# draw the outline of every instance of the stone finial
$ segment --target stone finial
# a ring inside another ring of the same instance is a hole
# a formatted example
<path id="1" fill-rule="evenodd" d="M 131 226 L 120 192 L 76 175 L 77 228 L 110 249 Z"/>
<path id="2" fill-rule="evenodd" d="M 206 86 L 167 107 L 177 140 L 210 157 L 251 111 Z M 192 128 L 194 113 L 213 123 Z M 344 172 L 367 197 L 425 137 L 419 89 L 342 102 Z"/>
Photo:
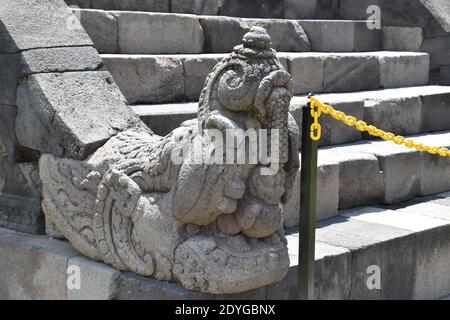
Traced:
<path id="1" fill-rule="evenodd" d="M 264 28 L 258 27 L 252 27 L 249 32 L 244 35 L 242 41 L 244 47 L 248 48 L 257 49 L 267 49 L 271 48 L 272 42 L 271 38 Z"/>

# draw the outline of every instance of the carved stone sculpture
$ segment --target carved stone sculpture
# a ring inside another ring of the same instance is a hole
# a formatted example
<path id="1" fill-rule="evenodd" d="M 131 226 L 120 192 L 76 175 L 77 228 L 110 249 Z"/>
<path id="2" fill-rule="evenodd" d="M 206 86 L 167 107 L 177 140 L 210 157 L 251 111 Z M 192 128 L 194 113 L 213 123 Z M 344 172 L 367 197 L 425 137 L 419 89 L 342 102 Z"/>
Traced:
<path id="1" fill-rule="evenodd" d="M 243 44 L 235 47 L 234 52 L 217 64 L 207 79 L 199 101 L 198 119 L 188 121 L 164 137 L 149 132 L 126 131 L 115 136 L 84 161 L 79 161 L 43 155 L 40 160 L 40 173 L 43 186 L 43 208 L 53 235 L 67 238 L 77 250 L 89 257 L 109 264 L 117 268 L 162 280 L 178 282 L 187 289 L 217 294 L 241 292 L 280 281 L 287 273 L 289 261 L 283 230 L 283 205 L 291 194 L 292 184 L 298 168 L 298 129 L 288 110 L 293 88 L 291 77 L 284 69 L 271 48 L 271 39 L 264 29 L 255 27 L 243 37 Z M 212 139 L 207 139 L 209 130 L 222 132 L 239 129 L 244 130 L 278 129 L 279 133 L 279 158 L 271 163 L 232 163 L 208 161 L 213 157 L 225 159 L 231 148 L 224 148 L 218 156 Z M 195 152 L 195 142 L 200 140 L 201 152 Z"/>

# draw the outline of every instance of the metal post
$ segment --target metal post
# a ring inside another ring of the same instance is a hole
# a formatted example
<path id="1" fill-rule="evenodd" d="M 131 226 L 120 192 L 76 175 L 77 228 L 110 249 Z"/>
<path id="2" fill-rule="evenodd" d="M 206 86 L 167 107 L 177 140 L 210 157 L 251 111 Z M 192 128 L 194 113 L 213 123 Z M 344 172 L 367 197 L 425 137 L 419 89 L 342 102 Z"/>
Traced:
<path id="1" fill-rule="evenodd" d="M 310 129 L 313 122 L 310 104 L 303 108 L 302 131 L 301 160 L 300 205 L 299 234 L 299 252 L 298 275 L 298 300 L 310 300 L 314 298 L 314 277 L 315 255 L 315 238 L 316 216 L 317 182 L 317 160 L 318 152 L 317 141 L 313 141 L 310 136 Z"/>

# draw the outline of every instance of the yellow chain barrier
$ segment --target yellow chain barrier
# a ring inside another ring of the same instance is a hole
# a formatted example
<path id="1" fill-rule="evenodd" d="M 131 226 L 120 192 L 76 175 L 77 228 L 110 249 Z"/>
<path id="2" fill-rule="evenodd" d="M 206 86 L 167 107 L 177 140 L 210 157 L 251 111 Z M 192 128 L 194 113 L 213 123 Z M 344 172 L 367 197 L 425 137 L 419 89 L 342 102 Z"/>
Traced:
<path id="1" fill-rule="evenodd" d="M 427 152 L 431 154 L 436 154 L 445 157 L 450 157 L 450 150 L 447 148 L 443 148 L 435 146 L 428 146 L 414 141 L 410 139 L 406 139 L 405 137 L 381 130 L 372 125 L 369 125 L 365 122 L 361 120 L 357 120 L 355 117 L 347 115 L 343 112 L 336 110 L 332 107 L 319 101 L 316 97 L 310 95 L 309 100 L 311 111 L 311 115 L 314 119 L 314 123 L 311 125 L 310 134 L 312 140 L 317 141 L 321 139 L 321 126 L 318 120 L 322 113 L 327 114 L 337 120 L 342 122 L 351 127 L 355 126 L 358 131 L 365 132 L 372 136 L 378 137 L 384 140 L 393 142 L 398 145 L 403 145 L 409 148 L 413 148 L 423 152 Z"/>

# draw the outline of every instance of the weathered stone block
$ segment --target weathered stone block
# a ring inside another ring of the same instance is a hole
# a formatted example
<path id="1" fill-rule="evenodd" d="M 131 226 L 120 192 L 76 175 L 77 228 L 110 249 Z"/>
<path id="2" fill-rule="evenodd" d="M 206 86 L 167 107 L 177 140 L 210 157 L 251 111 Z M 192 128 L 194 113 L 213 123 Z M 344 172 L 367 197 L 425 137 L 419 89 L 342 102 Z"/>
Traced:
<path id="1" fill-rule="evenodd" d="M 69 259 L 79 255 L 69 244 L 48 239 L 41 236 L 32 236 L 11 231 L 1 228 L 0 237 L 0 277 L 0 298 L 9 300 L 18 299 L 41 299 L 58 300 L 67 298 L 66 280 L 67 276 L 67 266 Z"/>
<path id="2" fill-rule="evenodd" d="M 130 273 L 122 273 L 119 279 L 119 285 L 117 297 L 118 300 L 201 300 L 249 300 L 261 300 L 265 298 L 266 288 L 261 288 L 246 292 L 237 294 L 218 295 L 206 294 L 187 290 L 174 283 L 164 282 L 149 278 L 143 277 Z"/>
<path id="3" fill-rule="evenodd" d="M 390 142 L 383 142 L 378 141 L 369 143 L 360 143 L 345 147 L 339 148 L 339 152 L 352 153 L 352 152 L 361 153 L 367 153 L 376 156 L 379 162 L 379 168 L 382 172 L 384 184 L 383 186 L 384 194 L 382 201 L 388 204 L 410 199 L 418 195 L 420 187 L 420 171 L 422 160 L 420 153 L 402 146 L 398 146 Z M 404 163 L 408 163 L 407 167 Z"/>
<path id="4" fill-rule="evenodd" d="M 399 98 L 376 99 L 373 100 L 369 99 L 364 102 L 364 121 L 380 129 L 400 135 L 409 135 L 418 133 L 421 131 L 422 121 L 422 100 L 418 97 L 397 97 Z"/>
<path id="5" fill-rule="evenodd" d="M 272 39 L 272 46 L 276 51 L 293 52 L 306 52 L 311 51 L 310 41 L 303 28 L 297 21 L 279 20 L 261 20 L 249 19 L 245 21 L 250 28 L 254 26 L 265 28 Z"/>
<path id="6" fill-rule="evenodd" d="M 368 19 L 372 14 L 367 12 L 368 7 L 372 5 L 379 5 L 380 0 L 360 0 L 356 1 L 352 0 L 340 0 L 339 9 L 339 14 L 340 18 L 345 19 L 359 19 L 364 20 Z"/>
<path id="7" fill-rule="evenodd" d="M 441 131 L 450 129 L 449 122 L 450 124 L 450 93 L 440 92 L 431 92 L 431 94 L 427 94 L 421 95 L 422 105 L 423 103 L 422 114 L 422 123 L 421 132 L 436 131 Z"/>
<path id="8" fill-rule="evenodd" d="M 33 198 L 35 202 L 39 202 L 41 194 L 41 185 L 38 170 L 37 162 L 31 162 L 15 163 L 11 155 L 1 154 L 0 160 L 0 164 L 3 169 L 0 178 L 0 191 L 6 194 L 17 195 L 15 196 Z M 15 204 L 21 201 L 10 200 Z M 12 208 L 15 205 L 11 205 Z M 36 206 L 39 207 L 38 203 Z"/>
<path id="9" fill-rule="evenodd" d="M 350 23 L 338 21 L 328 21 L 325 23 L 319 20 L 300 21 L 302 26 L 305 30 L 310 40 L 312 50 L 321 52 L 328 51 L 353 51 L 354 47 L 354 27 L 353 23 Z"/>
<path id="10" fill-rule="evenodd" d="M 353 54 L 341 54 L 331 55 L 325 60 L 324 67 L 324 92 L 334 92 L 351 91 L 372 90 L 378 88 L 380 81 L 380 67 L 378 59 L 372 56 L 358 53 Z"/>
<path id="11" fill-rule="evenodd" d="M 351 254 L 349 250 L 320 242 L 316 242 L 315 261 L 315 294 L 314 298 L 318 300 L 343 300 L 348 298 L 351 282 Z M 293 300 L 297 299 L 298 253 L 298 234 L 287 236 L 289 249 L 294 249 L 290 255 L 290 268 L 286 277 L 279 283 L 268 286 L 266 299 L 271 300 Z"/>
<path id="12" fill-rule="evenodd" d="M 317 0 L 284 0 L 284 18 L 289 19 L 314 19 L 316 16 L 316 4 Z"/>
<path id="13" fill-rule="evenodd" d="M 256 2 L 252 0 L 222 0 L 220 11 L 220 15 L 229 16 L 239 17 L 256 18 L 284 18 L 284 1 L 274 0 L 262 0 Z"/>
<path id="14" fill-rule="evenodd" d="M 414 270 L 415 262 L 414 237 L 410 236 L 401 236 L 395 239 L 381 243 L 381 265 L 377 265 L 381 267 L 381 285 L 380 300 L 398 300 L 413 299 L 414 295 L 414 282 L 415 274 Z M 361 282 L 366 280 L 366 289 L 367 287 L 367 279 L 368 275 L 367 270 Z"/>
<path id="15" fill-rule="evenodd" d="M 357 141 L 361 139 L 361 133 L 353 128 L 348 126 L 341 122 L 333 119 L 329 116 L 326 117 L 331 120 L 330 131 L 330 145 L 335 145 Z M 327 101 L 327 98 L 324 98 L 323 103 L 329 103 L 333 106 L 338 110 L 355 117 L 358 119 L 362 119 L 364 112 L 363 101 L 359 100 L 355 101 L 349 101 L 341 100 L 337 99 L 332 102 Z"/>
<path id="16" fill-rule="evenodd" d="M 422 163 L 420 173 L 420 195 L 431 195 L 450 190 L 450 159 L 426 153 L 422 153 Z M 420 142 L 426 145 L 446 147 L 450 147 L 450 133 L 443 133 L 441 134 L 425 134 L 420 136 L 414 137 L 416 141 Z"/>
<path id="17" fill-rule="evenodd" d="M 294 94 L 301 94 L 313 92 L 323 92 L 324 70 L 324 62 L 327 57 L 319 55 L 315 53 L 310 53 L 294 54 L 290 53 L 288 56 L 289 71 L 294 82 Z"/>
<path id="18" fill-rule="evenodd" d="M 427 154 L 423 154 L 422 167 L 421 166 L 420 191 L 421 195 L 429 195 L 449 190 L 450 188 L 450 174 L 449 170 L 450 164 L 450 159 L 440 157 L 435 155 Z M 449 147 L 449 144 L 446 145 Z"/>
<path id="19" fill-rule="evenodd" d="M 307 20 L 305 21 L 300 21 L 300 23 L 305 30 L 311 43 L 311 51 L 335 52 L 368 51 L 374 51 L 380 49 L 380 40 L 381 38 L 379 30 L 369 30 L 364 22 L 350 21 L 340 21 L 334 20 L 330 21 L 316 20 Z"/>
<path id="20" fill-rule="evenodd" d="M 16 105 L 16 99 L 17 79 L 19 78 L 20 72 L 21 63 L 20 58 L 20 54 L 0 54 L 0 68 L 2 71 L 0 74 L 0 105 Z"/>
<path id="21" fill-rule="evenodd" d="M 38 172 L 37 163 L 31 161 L 37 160 L 37 155 L 19 145 L 16 138 L 14 124 L 15 124 L 16 110 L 16 106 L 0 105 L 0 227 L 5 227 L 11 229 L 35 234 L 43 232 L 43 217 L 40 206 L 41 186 Z M 17 163 L 20 159 L 21 163 Z"/>
<path id="22" fill-rule="evenodd" d="M 440 66 L 439 71 L 439 83 L 445 85 L 450 85 L 450 66 Z"/>
<path id="23" fill-rule="evenodd" d="M 141 54 L 148 53 L 199 53 L 203 51 L 204 39 L 202 28 L 196 16 L 159 13 L 113 12 L 118 20 L 119 46 L 121 53 L 137 53 Z"/>
<path id="24" fill-rule="evenodd" d="M 88 47 L 73 47 L 57 48 L 35 49 L 25 51 L 21 53 L 22 59 L 22 65 L 21 76 L 39 73 L 61 72 L 72 71 L 94 71 L 100 68 L 103 63 L 96 49 L 90 46 Z"/>
<path id="25" fill-rule="evenodd" d="M 20 196 L 12 194 L 2 193 L 6 191 L 2 191 L 0 194 L 0 227 L 6 228 L 17 231 L 33 234 L 43 234 L 44 230 L 44 218 L 41 209 L 39 198 L 34 198 L 30 195 L 24 196 Z M 17 173 L 17 168 L 13 168 L 14 169 Z M 11 184 L 11 180 L 7 182 Z M 5 181 L 0 181 L 1 184 Z M 22 175 L 19 179 L 24 177 Z M 20 183 L 20 181 L 15 183 Z"/>
<path id="26" fill-rule="evenodd" d="M 403 299 L 412 298 L 412 284 L 414 276 L 411 272 L 414 265 L 413 250 L 413 242 L 409 231 L 384 225 L 355 220 L 344 217 L 339 217 L 319 223 L 316 232 L 316 241 L 324 242 L 332 245 L 349 249 L 351 253 L 351 287 L 347 299 Z M 370 290 L 366 284 L 369 276 L 368 271 L 369 266 L 379 266 L 381 274 L 381 290 Z"/>
<path id="27" fill-rule="evenodd" d="M 310 46 L 308 38 L 299 23 L 295 21 L 277 20 L 267 20 L 245 19 L 226 17 L 199 17 L 205 36 L 205 52 L 218 53 L 231 51 L 240 41 L 243 35 L 250 30 L 251 26 L 259 26 L 265 28 L 272 38 L 273 44 L 273 48 L 278 51 L 292 51 L 299 52 L 310 51 Z"/>
<path id="28" fill-rule="evenodd" d="M 378 51 L 382 49 L 382 34 L 381 30 L 377 29 L 369 29 L 367 25 L 366 21 L 354 21 L 354 40 L 355 38 L 354 47 L 354 51 Z"/>
<path id="29" fill-rule="evenodd" d="M 283 56 L 283 54 L 278 54 L 277 56 L 280 62 L 283 66 L 288 73 L 289 71 L 289 69 L 288 60 L 286 56 Z"/>
<path id="30" fill-rule="evenodd" d="M 184 86 L 184 73 L 182 61 L 178 57 L 156 56 L 122 55 L 103 55 L 103 60 L 107 68 L 115 80 L 130 104 L 141 103 L 157 103 L 178 101 L 182 99 L 185 91 Z"/>
<path id="31" fill-rule="evenodd" d="M 204 51 L 208 53 L 222 53 L 231 51 L 233 47 L 240 43 L 243 35 L 250 30 L 243 20 L 229 17 L 206 17 L 200 16 L 199 20 L 202 27 L 205 39 Z"/>
<path id="32" fill-rule="evenodd" d="M 446 225 L 438 228 L 433 229 L 420 233 L 414 234 L 414 245 L 416 253 L 415 258 L 414 299 L 437 299 L 448 294 L 450 286 L 450 277 L 447 276 L 450 274 L 450 226 Z"/>
<path id="33" fill-rule="evenodd" d="M 207 77 L 214 67 L 223 57 L 222 55 L 216 55 L 213 54 L 209 55 L 194 56 L 180 57 L 184 68 L 184 94 L 185 98 L 189 101 L 197 101 L 199 98 Z"/>
<path id="34" fill-rule="evenodd" d="M 197 116 L 198 103 L 184 103 L 182 104 L 166 104 L 140 105 L 132 106 L 133 111 L 138 114 L 143 122 L 154 132 L 159 135 L 165 136 L 180 125 L 184 121 L 196 118 Z"/>
<path id="35" fill-rule="evenodd" d="M 316 11 L 316 18 L 319 19 L 335 19 L 338 13 L 338 11 L 339 5 L 337 0 L 317 0 Z"/>
<path id="36" fill-rule="evenodd" d="M 127 1 L 119 0 L 91 0 L 91 7 L 97 9 L 112 10 L 135 11 L 163 12 L 169 12 L 169 0 L 125 0 Z"/>
<path id="37" fill-rule="evenodd" d="M 319 300 L 343 300 L 347 299 L 350 293 L 351 283 L 351 275 L 352 255 L 350 251 L 344 248 L 331 245 L 326 243 L 316 242 L 315 255 L 316 259 L 315 280 L 315 298 Z"/>
<path id="38" fill-rule="evenodd" d="M 338 12 L 338 0 L 284 0 L 285 14 L 285 19 L 336 19 Z"/>
<path id="39" fill-rule="evenodd" d="M 449 269 L 449 222 L 450 212 L 449 207 L 434 205 L 424 202 L 418 205 L 409 206 L 395 211 L 376 208 L 363 208 L 342 213 L 346 216 L 350 217 L 350 221 L 343 221 L 338 217 L 324 227 L 319 226 L 317 230 L 317 239 L 350 249 L 353 254 L 352 264 L 354 267 L 352 271 L 352 298 L 362 299 L 371 298 L 365 285 L 368 275 L 365 271 L 369 263 L 381 266 L 381 290 L 372 290 L 377 293 L 376 298 L 387 299 L 436 299 L 448 293 L 449 283 L 448 275 Z M 375 242 L 372 246 L 367 238 L 373 238 Z M 362 242 L 364 250 L 351 250 L 361 248 L 358 244 Z M 377 256 L 378 254 L 379 259 L 369 260 Z M 365 225 L 359 223 L 371 223 Z"/>
<path id="40" fill-rule="evenodd" d="M 435 38 L 426 38 L 421 49 L 421 51 L 425 52 L 430 54 L 430 69 L 433 70 L 438 69 L 442 65 L 450 65 L 450 56 L 441 53 L 450 51 L 450 37 L 437 37 Z"/>
<path id="41" fill-rule="evenodd" d="M 428 84 L 429 78 L 429 55 L 421 53 L 409 53 L 401 52 L 396 56 L 391 52 L 382 53 L 382 52 L 378 54 L 380 62 L 380 83 L 381 87 L 386 88 L 416 86 Z"/>
<path id="42" fill-rule="evenodd" d="M 383 27 L 383 50 L 396 51 L 420 51 L 424 40 L 424 32 L 422 28 L 418 27 Z"/>
<path id="43" fill-rule="evenodd" d="M 339 163 L 339 209 L 351 208 L 378 202 L 384 197 L 383 174 L 380 170 L 378 160 L 375 156 L 364 153 L 353 153 L 334 151 L 329 148 L 325 148 L 319 151 L 319 161 L 327 159 L 333 160 Z M 370 185 L 365 181 L 371 181 Z"/>
<path id="44" fill-rule="evenodd" d="M 19 142 L 26 147 L 60 156 L 82 159 L 95 150 L 116 133 L 131 127 L 143 127 L 143 123 L 131 111 L 109 73 L 105 72 L 72 72 L 63 74 L 55 73 L 31 75 L 18 89 L 18 112 L 16 120 L 16 132 Z"/>
<path id="45" fill-rule="evenodd" d="M 384 173 L 384 202 L 389 204 L 399 202 L 403 200 L 411 199 L 419 193 L 420 183 L 420 175 L 418 174 L 421 162 L 420 154 L 416 152 L 408 152 L 411 150 L 406 150 L 405 152 L 397 151 L 390 154 L 389 147 L 384 146 L 385 150 L 381 150 L 374 152 L 379 160 L 381 169 Z"/>
<path id="46" fill-rule="evenodd" d="M 171 0 L 171 12 L 178 13 L 186 13 L 208 15 L 217 15 L 219 12 L 221 1 L 219 0 Z"/>
<path id="47" fill-rule="evenodd" d="M 118 287 L 118 280 L 120 276 L 120 271 L 104 264 L 96 262 L 80 256 L 69 259 L 68 263 L 68 267 L 74 266 L 79 268 L 80 282 L 80 289 L 73 288 L 75 289 L 67 288 L 67 300 L 110 300 L 116 298 Z"/>
<path id="48" fill-rule="evenodd" d="M 44 48 L 70 46 L 88 46 L 93 44 L 81 25 L 64 2 L 59 0 L 50 0 L 43 2 L 40 0 L 30 0 L 28 1 L 1 1 L 0 6 L 0 44 L 0 52 L 16 52 L 36 48 Z"/>
<path id="49" fill-rule="evenodd" d="M 73 10 L 74 12 L 80 19 L 81 24 L 92 40 L 97 50 L 101 53 L 118 53 L 118 24 L 116 18 L 108 12 L 101 10 Z"/>

